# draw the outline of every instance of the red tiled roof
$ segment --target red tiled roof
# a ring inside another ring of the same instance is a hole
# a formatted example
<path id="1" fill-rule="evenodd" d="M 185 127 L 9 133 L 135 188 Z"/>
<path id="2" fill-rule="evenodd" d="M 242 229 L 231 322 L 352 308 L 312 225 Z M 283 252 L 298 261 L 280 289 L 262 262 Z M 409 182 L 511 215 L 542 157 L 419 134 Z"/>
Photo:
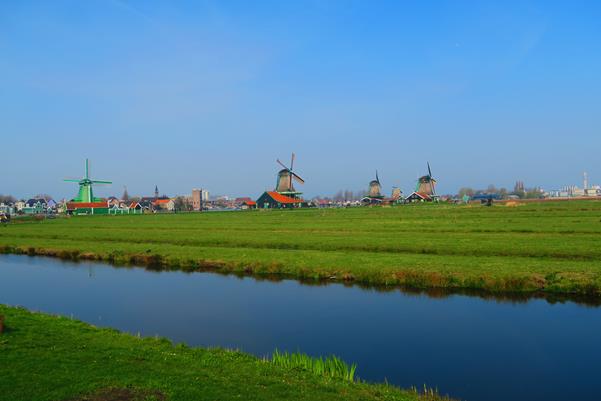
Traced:
<path id="1" fill-rule="evenodd" d="M 304 201 L 301 199 L 297 199 L 282 195 L 277 192 L 273 191 L 270 191 L 266 193 L 271 197 L 277 202 L 284 204 L 302 203 Z"/>
<path id="2" fill-rule="evenodd" d="M 139 202 L 132 202 L 129 206 L 129 208 L 135 208 L 138 204 L 139 206 Z"/>
<path id="3" fill-rule="evenodd" d="M 414 192 L 414 194 L 415 194 L 422 198 L 422 199 L 427 200 L 431 199 L 431 197 L 427 194 L 419 192 Z"/>
<path id="4" fill-rule="evenodd" d="M 256 204 L 256 202 L 251 200 L 247 200 L 249 201 L 245 201 L 242 203 L 248 206 L 255 206 Z"/>
<path id="5" fill-rule="evenodd" d="M 67 209 L 70 210 L 81 208 L 107 208 L 108 206 L 107 202 L 68 202 L 67 205 Z"/>
<path id="6" fill-rule="evenodd" d="M 158 199 L 153 202 L 156 205 L 161 204 L 165 204 L 169 202 L 171 200 L 169 199 Z"/>

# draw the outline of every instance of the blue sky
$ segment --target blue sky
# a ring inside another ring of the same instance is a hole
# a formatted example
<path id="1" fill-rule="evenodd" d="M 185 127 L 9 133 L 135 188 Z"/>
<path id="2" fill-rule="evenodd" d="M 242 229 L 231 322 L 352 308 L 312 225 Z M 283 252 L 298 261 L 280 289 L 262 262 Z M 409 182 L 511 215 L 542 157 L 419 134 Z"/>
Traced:
<path id="1" fill-rule="evenodd" d="M 298 172 L 307 181 L 303 188 L 307 195 L 332 194 L 341 189 L 364 189 L 377 168 L 387 193 L 394 184 L 409 193 L 430 160 L 441 193 L 455 192 L 460 186 L 485 187 L 489 184 L 512 187 L 516 180 L 550 189 L 581 182 L 585 169 L 594 183 L 601 183 L 601 2 L 595 1 L 305 1 L 241 2 L 233 1 L 15 1 L 0 4 L 0 135 L 2 139 L 0 193 L 28 196 L 44 192 L 59 198 L 75 196 L 76 187 L 60 180 L 82 175 L 84 158 L 90 157 L 93 177 L 113 180 L 113 186 L 98 190 L 101 195 L 120 194 L 126 184 L 130 194 L 149 195 L 156 185 L 166 194 L 188 194 L 193 187 L 205 187 L 213 193 L 256 196 L 275 184 L 276 158 L 286 160 L 296 151 Z"/>

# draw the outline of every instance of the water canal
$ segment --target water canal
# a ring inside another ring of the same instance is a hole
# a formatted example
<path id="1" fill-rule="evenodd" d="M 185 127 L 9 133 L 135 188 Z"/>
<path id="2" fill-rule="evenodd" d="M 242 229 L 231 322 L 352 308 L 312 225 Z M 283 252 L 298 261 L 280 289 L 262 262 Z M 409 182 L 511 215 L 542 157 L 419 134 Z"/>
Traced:
<path id="1" fill-rule="evenodd" d="M 46 258 L 10 255 L 0 255 L 0 303 L 23 306 L 29 309 L 71 316 L 91 323 L 149 336 L 157 335 L 196 346 L 219 346 L 238 349 L 261 356 L 275 349 L 305 352 L 312 355 L 336 354 L 349 362 L 357 362 L 359 377 L 371 381 L 387 381 L 405 387 L 427 385 L 462 400 L 601 400 L 601 385 L 599 363 L 601 359 L 601 308 L 571 301 L 552 303 L 544 299 L 521 301 L 499 300 L 463 295 L 439 297 L 395 291 L 384 292 L 334 284 L 323 286 L 305 285 L 293 280 L 274 282 L 206 273 L 154 272 L 139 268 L 118 268 L 90 262 L 75 263 Z"/>

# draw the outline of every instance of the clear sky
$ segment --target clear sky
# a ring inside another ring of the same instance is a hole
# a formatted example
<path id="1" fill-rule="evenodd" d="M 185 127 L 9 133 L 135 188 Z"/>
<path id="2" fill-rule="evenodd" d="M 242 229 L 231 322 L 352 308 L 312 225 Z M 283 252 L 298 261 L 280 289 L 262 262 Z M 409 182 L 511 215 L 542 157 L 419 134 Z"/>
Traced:
<path id="1" fill-rule="evenodd" d="M 203 187 L 214 193 L 255 196 L 275 185 L 276 158 L 288 161 L 293 150 L 297 154 L 296 170 L 307 182 L 302 188 L 308 196 L 335 193 L 338 189 L 364 190 L 377 168 L 387 194 L 393 184 L 410 193 L 429 160 L 441 193 L 453 193 L 460 187 L 512 186 L 516 180 L 550 189 L 569 184 L 582 185 L 582 171 L 588 171 L 593 183 L 601 182 L 601 1 L 278 1 L 32 1 L 13 0 L 0 4 L 0 193 L 27 196 L 48 192 L 57 198 L 75 196 L 77 187 L 61 179 L 82 176 L 84 158 L 90 157 L 93 178 L 114 180 L 112 187 L 98 188 L 98 195 L 120 195 L 126 184 L 131 195 L 151 195 L 156 183 L 168 195 L 188 194 L 193 187 Z"/>

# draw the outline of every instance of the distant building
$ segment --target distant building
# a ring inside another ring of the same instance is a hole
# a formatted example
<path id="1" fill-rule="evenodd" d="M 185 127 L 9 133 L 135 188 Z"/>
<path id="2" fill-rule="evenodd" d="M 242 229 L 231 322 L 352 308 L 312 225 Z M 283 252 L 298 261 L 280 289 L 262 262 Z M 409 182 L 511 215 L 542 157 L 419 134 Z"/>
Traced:
<path id="1" fill-rule="evenodd" d="M 517 181 L 514 187 L 514 193 L 524 193 L 525 191 L 525 186 L 523 181 Z"/>
<path id="2" fill-rule="evenodd" d="M 1 205 L 0 203 L 0 214 L 11 215 L 15 214 L 15 210 L 13 206 L 2 203 Z"/>
<path id="3" fill-rule="evenodd" d="M 254 209 L 257 207 L 257 203 L 256 202 L 249 199 L 242 202 L 238 205 L 241 209 L 245 210 L 250 209 Z"/>
<path id="4" fill-rule="evenodd" d="M 22 212 L 23 208 L 27 207 L 25 201 L 21 200 L 16 202 L 15 201 L 14 207 L 17 212 Z"/>
<path id="5" fill-rule="evenodd" d="M 209 193 L 207 190 L 199 189 L 193 189 L 192 192 L 192 206 L 193 210 L 198 211 L 202 210 L 200 209 L 207 206 L 206 205 L 206 204 L 209 200 Z"/>
<path id="6" fill-rule="evenodd" d="M 132 214 L 141 214 L 143 213 L 143 209 L 142 205 L 138 202 L 133 201 L 128 207 L 131 215 Z"/>
<path id="7" fill-rule="evenodd" d="M 22 213 L 27 214 L 42 214 L 46 212 L 46 206 L 47 208 L 46 201 L 41 198 L 39 199 L 30 199 L 26 201 L 24 206 L 21 210 Z"/>
<path id="8" fill-rule="evenodd" d="M 112 196 L 107 199 L 108 203 L 108 206 L 111 207 L 117 206 L 118 207 L 121 203 L 121 201 L 115 197 L 113 196 Z"/>
<path id="9" fill-rule="evenodd" d="M 126 205 L 119 203 L 111 203 L 109 200 L 108 207 L 108 214 L 118 215 L 119 214 L 129 214 L 129 207 Z"/>

